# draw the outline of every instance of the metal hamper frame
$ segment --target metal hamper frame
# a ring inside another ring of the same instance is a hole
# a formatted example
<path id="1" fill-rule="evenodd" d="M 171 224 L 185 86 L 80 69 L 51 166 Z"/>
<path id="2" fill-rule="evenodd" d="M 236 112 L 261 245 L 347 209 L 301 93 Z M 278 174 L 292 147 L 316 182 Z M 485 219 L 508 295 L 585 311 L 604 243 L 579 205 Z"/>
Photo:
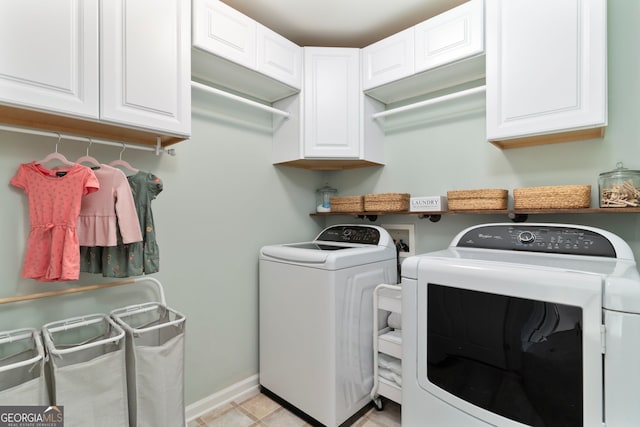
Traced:
<path id="1" fill-rule="evenodd" d="M 0 332 L 0 406 L 21 405 L 49 405 L 44 367 L 46 359 L 42 342 L 39 332 L 31 327 L 9 331 Z"/>

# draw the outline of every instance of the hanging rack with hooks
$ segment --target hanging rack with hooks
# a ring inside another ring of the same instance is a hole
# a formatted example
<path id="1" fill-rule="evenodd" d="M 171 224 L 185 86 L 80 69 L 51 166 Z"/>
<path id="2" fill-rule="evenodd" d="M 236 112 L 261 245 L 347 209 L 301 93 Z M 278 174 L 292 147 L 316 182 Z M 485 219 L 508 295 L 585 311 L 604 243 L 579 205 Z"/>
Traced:
<path id="1" fill-rule="evenodd" d="M 155 152 L 156 156 L 164 153 L 175 157 L 175 149 L 162 147 L 161 142 L 161 138 L 157 137 L 156 145 L 154 147 L 130 144 L 106 140 L 94 139 L 91 138 L 91 144 L 96 143 L 96 144 L 120 147 L 125 147 L 129 149 Z M 59 138 L 58 143 L 62 140 L 60 139 L 87 142 L 88 137 L 83 136 L 67 135 L 56 132 L 43 131 L 20 127 L 16 126 L 0 125 L 0 130 L 15 132 L 33 135 Z"/>

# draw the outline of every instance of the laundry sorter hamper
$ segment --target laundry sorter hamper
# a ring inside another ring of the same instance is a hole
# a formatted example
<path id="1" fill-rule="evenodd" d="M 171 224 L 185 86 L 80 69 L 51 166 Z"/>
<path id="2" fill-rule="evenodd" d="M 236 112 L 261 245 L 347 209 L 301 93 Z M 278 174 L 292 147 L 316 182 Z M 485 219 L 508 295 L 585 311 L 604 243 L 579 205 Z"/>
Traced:
<path id="1" fill-rule="evenodd" d="M 184 384 L 184 353 L 185 317 L 181 314 L 163 304 L 152 302 L 113 310 L 110 315 L 126 332 L 127 373 L 130 425 L 134 427 L 185 427 Z"/>
<path id="2" fill-rule="evenodd" d="M 42 329 L 45 346 L 49 356 L 52 396 L 52 404 L 64 407 L 64 427 L 129 427 L 128 414 L 126 380 L 125 333 L 109 316 L 102 314 L 95 314 L 48 323 Z"/>
<path id="3" fill-rule="evenodd" d="M 27 328 L 10 331 L 0 332 L 0 406 L 19 405 L 17 406 L 49 405 L 44 367 L 45 363 L 45 355 L 40 334 L 35 329 Z"/>

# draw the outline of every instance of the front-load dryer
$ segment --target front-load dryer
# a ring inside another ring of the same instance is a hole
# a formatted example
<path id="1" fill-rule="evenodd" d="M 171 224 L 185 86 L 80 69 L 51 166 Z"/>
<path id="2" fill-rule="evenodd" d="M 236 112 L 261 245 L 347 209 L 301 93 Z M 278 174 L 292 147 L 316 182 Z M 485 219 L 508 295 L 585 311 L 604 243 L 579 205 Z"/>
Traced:
<path id="1" fill-rule="evenodd" d="M 333 427 L 343 424 L 370 402 L 369 394 L 373 385 L 373 293 L 375 286 L 382 283 L 397 284 L 397 252 L 392 238 L 385 229 L 371 225 L 337 225 L 326 228 L 313 241 L 300 243 L 266 246 L 261 249 L 259 259 L 260 383 L 263 389 L 277 396 L 323 425 Z"/>
<path id="2" fill-rule="evenodd" d="M 640 418 L 638 398 L 640 391 L 640 278 L 630 246 L 617 236 L 605 230 L 580 225 L 524 223 L 520 224 L 487 224 L 471 227 L 459 233 L 448 248 L 406 259 L 402 266 L 402 337 L 403 349 L 402 424 L 408 427 L 428 426 L 443 427 L 605 426 L 610 427 L 637 425 Z"/>

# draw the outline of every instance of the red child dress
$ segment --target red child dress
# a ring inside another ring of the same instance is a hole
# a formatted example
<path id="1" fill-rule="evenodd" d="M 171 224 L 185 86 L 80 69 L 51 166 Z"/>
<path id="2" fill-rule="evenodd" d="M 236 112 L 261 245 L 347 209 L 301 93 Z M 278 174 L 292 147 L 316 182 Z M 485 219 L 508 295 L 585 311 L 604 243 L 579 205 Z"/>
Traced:
<path id="1" fill-rule="evenodd" d="M 35 279 L 39 281 L 57 281 L 78 280 L 80 268 L 79 257 L 79 244 L 76 232 L 76 224 L 80 211 L 82 197 L 99 189 L 99 183 L 93 171 L 88 167 L 78 164 L 69 167 L 49 169 L 35 162 L 20 165 L 17 172 L 10 182 L 13 186 L 23 189 L 28 197 L 29 207 L 30 229 L 21 277 Z"/>

